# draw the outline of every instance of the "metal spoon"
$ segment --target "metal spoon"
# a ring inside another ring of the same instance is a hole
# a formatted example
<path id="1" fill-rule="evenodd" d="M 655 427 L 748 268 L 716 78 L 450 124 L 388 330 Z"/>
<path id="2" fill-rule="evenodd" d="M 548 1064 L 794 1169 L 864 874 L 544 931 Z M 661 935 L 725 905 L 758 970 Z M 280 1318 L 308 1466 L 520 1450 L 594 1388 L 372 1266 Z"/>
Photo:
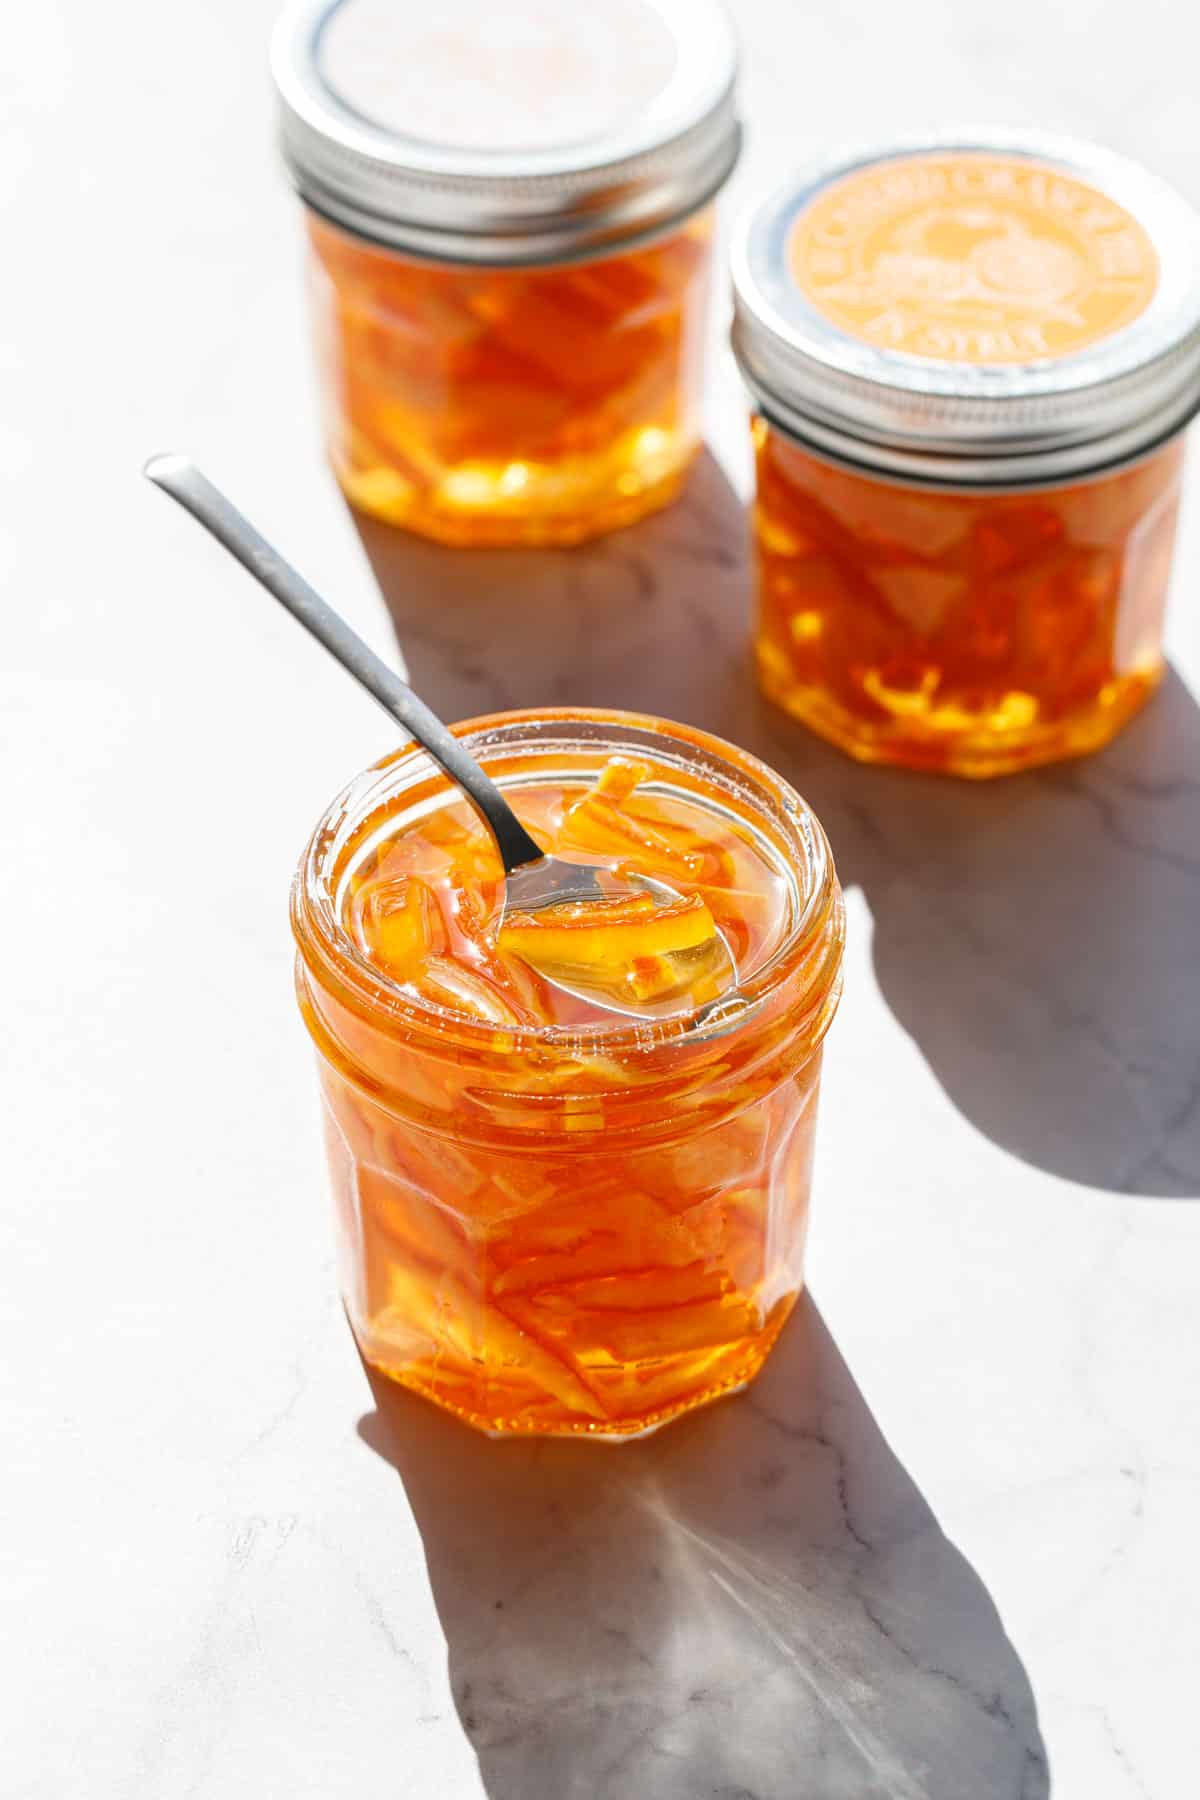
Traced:
<path id="1" fill-rule="evenodd" d="M 667 904 L 682 897 L 668 885 L 643 875 L 619 875 L 606 866 L 575 863 L 545 853 L 524 828 L 501 791 L 457 737 L 359 637 L 186 456 L 163 453 L 148 460 L 143 474 L 187 510 L 269 591 L 431 756 L 469 798 L 495 839 L 506 877 L 503 912 L 535 913 L 549 906 L 579 905 L 648 893 Z M 703 972 L 690 952 L 688 989 L 702 972 L 709 992 L 721 996 L 736 984 L 736 973 L 730 951 L 718 931 L 705 951 Z M 570 979 L 539 969 L 560 988 L 618 1011 L 654 1016 L 681 1010 L 678 1004 L 650 1003 L 644 1007 L 618 1006 L 572 972 Z"/>

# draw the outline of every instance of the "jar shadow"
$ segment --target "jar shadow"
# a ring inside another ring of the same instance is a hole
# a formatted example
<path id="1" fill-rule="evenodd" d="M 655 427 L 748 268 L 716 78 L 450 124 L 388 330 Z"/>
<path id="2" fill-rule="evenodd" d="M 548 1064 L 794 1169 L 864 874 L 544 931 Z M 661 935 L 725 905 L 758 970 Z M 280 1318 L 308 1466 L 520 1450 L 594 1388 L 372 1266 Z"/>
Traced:
<path id="1" fill-rule="evenodd" d="M 420 1532 L 448 1650 L 451 1691 L 490 1800 L 595 1800 L 653 1793 L 655 1800 L 803 1794 L 810 1800 L 962 1800 L 1041 1800 L 1051 1786 L 1028 1677 L 978 1576 L 949 1541 L 881 1434 L 811 1301 L 803 1300 L 752 1391 L 619 1448 L 554 1440 L 490 1442 L 381 1378 L 371 1376 L 377 1410 L 359 1423 L 363 1439 L 398 1470 Z"/>
<path id="2" fill-rule="evenodd" d="M 414 686 L 448 718 L 539 704 L 623 706 L 701 726 L 758 753 L 806 795 L 829 833 L 844 886 L 862 886 L 874 920 L 874 967 L 885 998 L 960 1111 L 999 1145 L 1035 1165 L 1093 1188 L 1173 1198 L 1200 1198 L 1200 711 L 1177 674 L 1109 750 L 1080 762 L 982 784 L 859 766 L 808 733 L 759 696 L 749 658 L 750 574 L 746 508 L 708 450 L 677 505 L 637 526 L 573 550 L 451 551 L 360 517 L 357 527 L 388 605 Z"/>

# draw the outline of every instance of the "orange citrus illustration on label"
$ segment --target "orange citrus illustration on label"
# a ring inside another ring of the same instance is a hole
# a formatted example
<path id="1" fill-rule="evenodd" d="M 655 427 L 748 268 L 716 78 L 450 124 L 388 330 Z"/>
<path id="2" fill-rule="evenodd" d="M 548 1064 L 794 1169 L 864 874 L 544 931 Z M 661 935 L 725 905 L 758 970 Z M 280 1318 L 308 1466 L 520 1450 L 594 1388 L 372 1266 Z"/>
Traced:
<path id="1" fill-rule="evenodd" d="M 971 365 L 1020 363 L 1070 355 L 1123 328 L 1145 311 L 1158 285 L 1158 258 L 1149 237 L 1134 217 L 1102 192 L 1047 165 L 1013 157 L 957 152 L 896 159 L 858 171 L 824 189 L 797 217 L 790 235 L 787 260 L 800 290 L 817 311 L 844 332 L 879 348 Z"/>

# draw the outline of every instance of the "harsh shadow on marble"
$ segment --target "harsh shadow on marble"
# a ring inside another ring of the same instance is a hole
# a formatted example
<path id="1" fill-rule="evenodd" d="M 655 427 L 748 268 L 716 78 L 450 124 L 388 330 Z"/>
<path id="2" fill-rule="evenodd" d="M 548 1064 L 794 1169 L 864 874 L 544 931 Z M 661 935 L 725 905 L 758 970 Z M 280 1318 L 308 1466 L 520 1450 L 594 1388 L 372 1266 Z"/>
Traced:
<path id="1" fill-rule="evenodd" d="M 358 524 L 416 687 L 445 715 L 459 718 L 525 704 L 585 704 L 627 707 L 700 725 L 763 755 L 807 796 L 828 829 L 844 885 L 863 888 L 873 917 L 875 967 L 886 999 L 961 1112 L 999 1144 L 1033 1164 L 1094 1188 L 1179 1198 L 1200 1197 L 1200 710 L 1175 674 L 1108 752 L 1052 770 L 981 784 L 860 767 L 806 732 L 759 697 L 749 660 L 751 589 L 745 507 L 707 451 L 680 503 L 640 525 L 572 551 L 453 552 L 361 519 Z"/>
<path id="2" fill-rule="evenodd" d="M 618 1447 L 557 1441 L 490 1442 L 381 1379 L 371 1380 L 378 1410 L 360 1423 L 362 1437 L 397 1468 L 420 1531 L 448 1648 L 452 1693 L 491 1800 L 965 1800 L 1043 1800 L 1051 1785 L 1028 1678 L 979 1577 L 944 1536 L 913 1482 L 890 1451 L 811 1302 L 803 1301 L 756 1386 L 648 1439 Z"/>

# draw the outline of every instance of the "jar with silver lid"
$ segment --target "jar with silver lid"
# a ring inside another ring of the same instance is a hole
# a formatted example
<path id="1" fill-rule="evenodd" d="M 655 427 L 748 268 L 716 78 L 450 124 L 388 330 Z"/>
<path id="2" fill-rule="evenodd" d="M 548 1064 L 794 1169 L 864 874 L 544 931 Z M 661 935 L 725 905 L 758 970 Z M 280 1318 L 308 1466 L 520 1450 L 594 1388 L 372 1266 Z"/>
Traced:
<path id="1" fill-rule="evenodd" d="M 734 108 L 737 49 L 721 0 L 596 0 L 583 10 L 553 0 L 462 0 L 433 12 L 411 0 L 299 0 L 281 18 L 272 47 L 285 157 L 307 211 L 317 352 L 332 462 L 349 499 L 368 513 L 452 543 L 570 543 L 626 523 L 675 496 L 700 443 L 700 414 L 713 200 L 737 160 L 740 135 Z"/>
<path id="2" fill-rule="evenodd" d="M 1200 403 L 1200 219 L 1173 190 L 1122 158 L 1067 140 L 1028 133 L 963 132 L 841 154 L 792 178 L 747 217 L 735 248 L 735 354 L 756 406 L 759 676 L 769 697 L 858 758 L 983 777 L 1083 753 L 1107 742 L 1157 685 L 1186 427 Z"/>

